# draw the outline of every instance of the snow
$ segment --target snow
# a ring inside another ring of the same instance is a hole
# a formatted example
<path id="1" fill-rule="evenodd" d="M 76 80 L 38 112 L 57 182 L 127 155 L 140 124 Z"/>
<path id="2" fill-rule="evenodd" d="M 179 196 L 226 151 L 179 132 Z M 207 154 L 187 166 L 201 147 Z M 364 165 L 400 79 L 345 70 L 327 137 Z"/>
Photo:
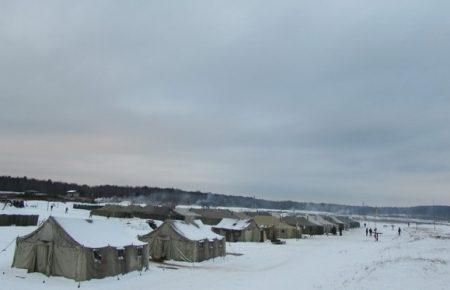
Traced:
<path id="1" fill-rule="evenodd" d="M 227 243 L 227 252 L 243 255 L 231 255 L 195 264 L 169 261 L 172 269 L 162 268 L 160 264 L 151 264 L 147 272 L 133 272 L 115 277 L 82 282 L 80 289 L 93 290 L 126 290 L 141 289 L 149 285 L 157 289 L 173 290 L 186 289 L 206 290 L 212 287 L 216 290 L 234 289 L 239 290 L 257 289 L 261 290 L 284 289 L 289 290 L 308 289 L 335 289 L 340 290 L 375 289 L 448 289 L 450 284 L 450 226 L 446 224 L 436 225 L 436 231 L 432 225 L 413 224 L 409 227 L 405 224 L 395 223 L 396 228 L 392 231 L 390 223 L 364 221 L 372 228 L 376 227 L 382 232 L 378 244 L 372 237 L 366 237 L 364 228 L 344 231 L 342 236 L 319 236 L 298 240 L 287 240 L 286 245 L 274 245 L 269 242 L 263 243 Z M 76 289 L 78 284 L 72 280 L 60 277 L 48 277 L 39 273 L 28 273 L 22 269 L 11 268 L 14 249 L 14 242 L 5 251 L 0 253 L 0 290 L 63 290 Z M 0 251 L 18 237 L 29 233 L 38 227 L 0 227 Z M 127 230 L 136 234 L 146 228 L 145 220 L 130 219 L 118 220 Z M 18 209 L 6 208 L 11 213 L 38 214 L 45 217 L 51 213 L 46 208 L 45 203 L 33 208 Z M 90 212 L 83 210 L 78 211 L 70 209 L 66 216 L 76 218 L 87 218 Z M 65 216 L 64 210 L 67 204 L 56 204 L 51 214 Z M 398 237 L 397 226 L 402 227 L 402 234 Z"/>
<path id="2" fill-rule="evenodd" d="M 189 223 L 182 221 L 178 221 L 174 220 L 173 223 L 174 229 L 181 235 L 185 237 L 190 240 L 195 241 L 207 240 L 211 241 L 218 240 L 222 240 L 224 237 L 215 233 L 211 231 L 211 228 L 206 226 L 199 220 L 194 221 L 193 223 Z"/>
<path id="3" fill-rule="evenodd" d="M 72 238 L 85 247 L 94 248 L 99 248 L 107 246 L 110 246 L 118 248 L 122 248 L 129 245 L 146 245 L 137 239 L 137 237 L 132 234 L 126 229 L 122 223 L 116 220 L 101 220 L 83 219 L 59 217 L 53 217 L 56 221 Z"/>
<path id="4" fill-rule="evenodd" d="M 242 230 L 246 229 L 249 225 L 249 220 L 242 220 L 227 218 L 223 218 L 220 223 L 213 227 L 215 227 L 215 228 L 231 230 Z"/>

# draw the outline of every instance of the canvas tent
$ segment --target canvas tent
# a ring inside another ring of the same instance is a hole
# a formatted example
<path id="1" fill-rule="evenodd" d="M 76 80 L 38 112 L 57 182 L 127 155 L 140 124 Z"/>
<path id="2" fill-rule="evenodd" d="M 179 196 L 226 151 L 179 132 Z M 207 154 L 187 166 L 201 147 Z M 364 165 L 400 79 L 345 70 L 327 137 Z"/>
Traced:
<path id="1" fill-rule="evenodd" d="M 191 222 L 172 220 L 166 220 L 160 227 L 148 234 L 138 238 L 141 240 L 150 244 L 149 255 L 156 260 L 162 260 L 166 259 L 190 262 L 199 262 L 221 256 L 225 256 L 226 251 L 225 240 L 223 236 L 218 235 L 211 231 L 210 227 L 205 226 L 199 219 Z"/>
<path id="2" fill-rule="evenodd" d="M 319 215 L 310 215 L 312 214 L 306 216 L 307 220 L 320 225 L 323 226 L 324 232 L 326 234 L 332 233 L 333 232 L 333 228 L 337 230 L 336 225 L 328 221 L 321 216 Z"/>
<path id="3" fill-rule="evenodd" d="M 238 219 L 238 218 L 232 211 L 225 209 L 194 209 L 194 208 L 190 210 L 200 215 L 200 218 L 203 223 L 207 225 L 217 225 L 222 219 L 227 218 L 234 219 Z"/>
<path id="4" fill-rule="evenodd" d="M 91 210 L 91 215 L 95 215 L 99 216 L 119 218 L 133 218 L 133 215 L 129 207 L 117 205 L 106 205 L 100 208 Z"/>
<path id="5" fill-rule="evenodd" d="M 302 230 L 302 234 L 315 235 L 323 235 L 324 233 L 324 226 L 313 221 L 308 220 L 306 217 L 300 216 L 286 216 L 282 218 L 282 221 L 292 226 L 298 227 Z"/>
<path id="6" fill-rule="evenodd" d="M 341 221 L 345 223 L 345 227 L 346 229 L 353 228 L 358 228 L 360 227 L 360 223 L 351 218 L 347 216 L 338 216 L 337 218 Z"/>
<path id="7" fill-rule="evenodd" d="M 325 219 L 330 222 L 336 225 L 338 229 L 339 230 L 343 230 L 345 229 L 345 225 L 344 222 L 343 222 L 336 217 L 334 216 L 323 216 L 324 218 Z"/>
<path id="8" fill-rule="evenodd" d="M 30 272 L 39 272 L 49 276 L 61 276 L 79 281 L 116 275 L 142 269 L 148 265 L 148 245 L 134 237 L 119 221 L 105 220 L 76 219 L 71 218 L 49 217 L 39 228 L 28 235 L 17 238 L 12 267 L 27 269 Z"/>
<path id="9" fill-rule="evenodd" d="M 39 216 L 37 215 L 29 215 L 9 214 L 1 214 L 0 217 L 0 226 L 13 226 L 11 225 L 20 226 L 35 226 L 37 225 Z"/>
<path id="10" fill-rule="evenodd" d="M 195 220 L 200 219 L 201 216 L 198 214 L 194 212 L 187 208 L 178 208 L 178 206 L 175 210 L 175 212 L 184 217 L 184 220 L 188 222 L 191 222 Z"/>
<path id="11" fill-rule="evenodd" d="M 181 220 L 185 218 L 168 207 L 162 206 L 147 205 L 143 207 L 136 205 L 125 206 L 113 205 L 105 205 L 105 206 L 91 211 L 91 214 L 94 215 L 119 218 L 131 218 L 135 217 L 139 218 L 148 219 L 162 220 L 171 219 L 177 219 Z"/>
<path id="12" fill-rule="evenodd" d="M 267 238 L 271 240 L 282 238 L 280 239 L 286 239 L 301 238 L 301 232 L 299 228 L 295 227 L 283 222 L 278 218 L 271 216 L 264 215 L 260 216 L 255 216 L 254 219 L 258 226 L 264 231 Z"/>
<path id="13" fill-rule="evenodd" d="M 216 233 L 226 237 L 226 241 L 231 242 L 264 242 L 266 238 L 264 233 L 265 232 L 261 230 L 253 219 L 242 220 L 236 219 L 224 218 L 217 225 L 212 227 L 212 230 Z"/>

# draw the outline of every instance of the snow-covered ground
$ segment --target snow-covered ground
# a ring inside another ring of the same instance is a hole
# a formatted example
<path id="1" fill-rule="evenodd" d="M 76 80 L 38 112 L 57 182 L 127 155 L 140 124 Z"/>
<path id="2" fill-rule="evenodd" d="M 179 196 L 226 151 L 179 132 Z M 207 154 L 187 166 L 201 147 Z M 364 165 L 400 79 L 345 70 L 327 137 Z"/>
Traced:
<path id="1" fill-rule="evenodd" d="M 370 289 L 449 289 L 450 281 L 450 226 L 438 225 L 435 231 L 432 225 L 411 225 L 399 224 L 403 229 L 401 237 L 389 226 L 378 222 L 377 227 L 382 233 L 379 243 L 366 236 L 363 228 L 344 232 L 344 236 L 320 236 L 299 240 L 288 240 L 286 245 L 273 245 L 269 243 L 227 243 L 227 252 L 232 253 L 224 258 L 193 264 L 170 262 L 168 267 L 162 267 L 158 264 L 152 264 L 146 273 L 133 272 L 123 276 L 82 282 L 81 289 L 110 289 L 125 290 L 149 288 L 160 289 L 217 289 Z M 79 285 L 74 281 L 58 277 L 47 277 L 38 273 L 27 274 L 25 270 L 10 268 L 14 250 L 14 243 L 0 254 L 0 290 L 30 290 L 39 289 L 54 290 L 74 289 Z M 0 227 L 0 250 L 4 248 L 17 236 L 29 233 L 37 227 Z M 29 205 L 35 203 L 36 207 L 23 209 L 8 208 L 0 212 L 19 213 L 39 213 L 42 219 L 50 214 L 45 202 L 29 202 Z M 69 214 L 65 214 L 65 205 L 57 204 L 51 213 L 55 215 L 85 218 L 89 216 L 88 211 L 72 209 L 69 203 Z M 133 219 L 121 221 L 137 234 L 145 233 L 148 227 L 143 220 Z M 374 227 L 373 222 L 368 222 L 369 226 Z"/>

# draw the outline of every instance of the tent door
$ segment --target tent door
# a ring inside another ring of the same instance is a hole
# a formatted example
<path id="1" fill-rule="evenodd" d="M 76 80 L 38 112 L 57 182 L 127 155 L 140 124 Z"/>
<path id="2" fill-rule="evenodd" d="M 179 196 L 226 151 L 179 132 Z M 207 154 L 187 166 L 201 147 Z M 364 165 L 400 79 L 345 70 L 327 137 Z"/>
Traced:
<path id="1" fill-rule="evenodd" d="M 50 251 L 51 249 L 50 245 L 52 245 L 48 242 L 44 242 L 46 243 L 38 244 L 36 247 L 36 251 L 34 267 L 34 272 L 44 273 L 48 276 L 50 275 L 52 260 L 52 256 Z"/>
<path id="2" fill-rule="evenodd" d="M 164 260 L 168 257 L 169 251 L 169 242 L 170 242 L 168 238 L 162 238 L 158 237 L 156 238 L 155 253 L 154 258 L 158 260 Z"/>

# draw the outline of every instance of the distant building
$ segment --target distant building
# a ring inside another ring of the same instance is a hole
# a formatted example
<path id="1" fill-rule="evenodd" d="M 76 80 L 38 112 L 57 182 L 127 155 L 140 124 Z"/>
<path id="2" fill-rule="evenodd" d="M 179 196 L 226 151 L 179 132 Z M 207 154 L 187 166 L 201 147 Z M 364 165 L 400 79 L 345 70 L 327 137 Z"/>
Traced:
<path id="1" fill-rule="evenodd" d="M 67 196 L 71 198 L 75 198 L 80 197 L 80 193 L 76 190 L 68 190 L 66 193 Z"/>

